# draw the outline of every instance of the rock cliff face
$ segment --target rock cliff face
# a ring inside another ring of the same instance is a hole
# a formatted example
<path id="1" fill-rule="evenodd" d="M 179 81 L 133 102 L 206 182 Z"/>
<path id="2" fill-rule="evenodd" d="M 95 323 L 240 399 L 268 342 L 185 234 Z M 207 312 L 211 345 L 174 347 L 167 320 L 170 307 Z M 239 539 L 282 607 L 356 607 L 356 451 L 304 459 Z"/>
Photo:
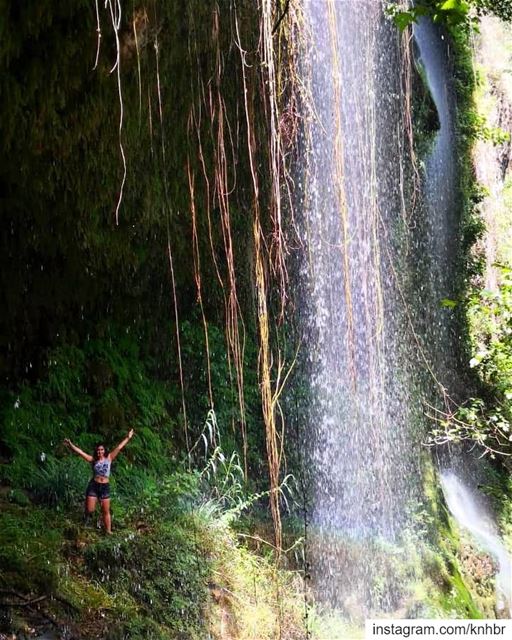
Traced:
<path id="1" fill-rule="evenodd" d="M 507 212 L 510 208 L 512 189 L 512 145 L 510 137 L 512 130 L 512 56 L 511 52 L 512 34 L 510 26 L 495 18 L 487 17 L 482 20 L 477 46 L 477 60 L 481 68 L 482 83 L 478 100 L 479 111 L 483 112 L 486 118 L 483 137 L 475 147 L 474 161 L 477 179 L 488 193 L 482 202 L 481 208 L 487 229 L 483 240 L 486 259 L 485 282 L 486 289 L 497 290 L 499 275 L 494 265 L 498 262 L 504 262 L 512 258 L 512 233 L 507 222 Z"/>

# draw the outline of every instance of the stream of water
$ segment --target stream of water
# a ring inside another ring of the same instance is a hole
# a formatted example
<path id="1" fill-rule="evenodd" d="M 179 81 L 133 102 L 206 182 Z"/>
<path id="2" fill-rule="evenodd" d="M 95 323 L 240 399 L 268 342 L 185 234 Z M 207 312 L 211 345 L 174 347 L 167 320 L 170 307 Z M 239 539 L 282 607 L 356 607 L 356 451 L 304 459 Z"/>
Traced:
<path id="1" fill-rule="evenodd" d="M 300 269 L 302 319 L 306 345 L 310 400 L 306 408 L 308 468 L 311 472 L 310 546 L 313 583 L 318 598 L 357 617 L 373 608 L 390 609 L 397 605 L 392 588 L 378 593 L 373 580 L 378 572 L 388 571 L 389 557 L 385 547 L 398 539 L 419 486 L 419 437 L 412 427 L 418 421 L 421 408 L 410 399 L 416 392 L 414 342 L 408 328 L 401 271 L 406 258 L 398 237 L 408 233 L 405 174 L 410 160 L 407 154 L 405 108 L 402 84 L 402 39 L 397 29 L 384 15 L 380 2 L 365 0 L 356 3 L 330 0 L 310 0 L 303 5 L 311 36 L 305 62 L 314 107 L 305 147 L 303 173 L 305 195 L 301 205 L 301 239 L 309 256 Z"/>
<path id="2" fill-rule="evenodd" d="M 478 547 L 492 556 L 498 567 L 498 572 L 496 578 L 496 602 L 498 610 L 512 610 L 512 561 L 510 556 L 499 536 L 493 518 L 481 496 L 463 483 L 459 477 L 450 471 L 444 471 L 441 476 L 442 487 L 448 507 L 460 526 L 466 529 L 472 536 Z"/>
<path id="3" fill-rule="evenodd" d="M 304 365 L 309 381 L 304 442 L 309 473 L 309 562 L 315 599 L 355 620 L 377 611 L 396 611 L 401 607 L 398 571 L 392 554 L 402 554 L 398 563 L 404 565 L 409 561 L 399 543 L 421 498 L 421 468 L 424 397 L 435 403 L 440 394 L 440 381 L 450 379 L 454 337 L 450 317 L 439 301 L 451 297 L 454 264 L 456 177 L 454 157 L 453 102 L 448 77 L 447 49 L 438 32 L 425 21 L 415 28 L 416 49 L 438 112 L 440 125 L 427 160 L 420 207 L 412 208 L 412 158 L 408 145 L 409 125 L 404 80 L 407 71 L 406 43 L 378 1 L 308 0 L 303 5 L 310 38 L 304 57 L 304 82 L 309 88 L 313 105 L 305 139 L 301 174 L 304 184 L 299 219 L 306 259 L 299 267 L 301 322 L 308 356 Z"/>

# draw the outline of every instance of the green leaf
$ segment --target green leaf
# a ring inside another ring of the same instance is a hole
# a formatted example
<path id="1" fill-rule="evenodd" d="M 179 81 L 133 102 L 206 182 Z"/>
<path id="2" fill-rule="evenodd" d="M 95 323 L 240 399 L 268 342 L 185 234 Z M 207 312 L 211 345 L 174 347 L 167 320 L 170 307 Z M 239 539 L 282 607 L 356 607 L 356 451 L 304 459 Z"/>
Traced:
<path id="1" fill-rule="evenodd" d="M 393 20 L 398 28 L 403 31 L 411 24 L 415 21 L 415 15 L 411 12 L 398 12 L 393 16 Z"/>
<path id="2" fill-rule="evenodd" d="M 447 308 L 454 308 L 458 305 L 458 301 L 452 300 L 447 298 L 443 298 L 440 302 L 441 306 Z"/>
<path id="3" fill-rule="evenodd" d="M 468 3 L 463 0 L 447 0 L 441 5 L 440 9 L 443 11 L 453 11 L 460 14 L 464 14 L 468 13 L 469 9 Z"/>

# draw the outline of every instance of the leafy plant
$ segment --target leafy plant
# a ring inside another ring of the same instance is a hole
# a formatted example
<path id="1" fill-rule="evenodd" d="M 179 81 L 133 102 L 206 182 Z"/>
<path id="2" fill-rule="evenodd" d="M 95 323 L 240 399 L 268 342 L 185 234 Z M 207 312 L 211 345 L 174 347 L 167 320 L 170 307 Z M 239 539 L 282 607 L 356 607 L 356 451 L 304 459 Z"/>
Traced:
<path id="1" fill-rule="evenodd" d="M 81 459 L 71 458 L 58 460 L 53 456 L 43 461 L 36 472 L 32 475 L 30 489 L 35 500 L 40 503 L 59 508 L 75 507 L 82 503 L 86 485 L 90 475 L 90 471 Z"/>
<path id="2" fill-rule="evenodd" d="M 421 0 L 413 5 L 410 9 L 405 10 L 398 4 L 391 4 L 388 9 L 388 13 L 393 19 L 400 30 L 403 30 L 420 18 L 425 16 L 431 18 L 434 23 L 444 24 L 449 27 L 471 26 L 473 22 L 470 12 L 472 3 L 465 0 Z"/>
<path id="3" fill-rule="evenodd" d="M 130 425 L 136 429 L 137 436 L 116 463 L 116 475 L 133 474 L 133 465 L 151 468 L 154 474 L 172 473 L 176 465 L 176 445 L 172 442 L 176 424 L 171 412 L 175 397 L 172 385 L 150 378 L 144 362 L 140 360 L 137 344 L 133 337 L 112 327 L 108 339 L 89 341 L 80 348 L 63 345 L 48 353 L 46 375 L 35 385 L 21 387 L 18 391 L 5 394 L 0 408 L 3 423 L 2 444 L 9 457 L 9 464 L 0 466 L 0 474 L 7 481 L 17 486 L 33 489 L 38 486 L 47 497 L 54 479 L 62 490 L 87 475 L 87 465 L 82 461 L 74 461 L 77 472 L 68 473 L 70 466 L 61 442 L 68 436 L 85 451 L 91 451 L 97 441 L 104 440 L 109 447 L 117 444 Z M 55 497 L 50 500 L 55 504 L 60 501 Z"/>
<path id="4" fill-rule="evenodd" d="M 472 354 L 468 364 L 477 376 L 481 392 L 480 397 L 470 397 L 464 404 L 441 410 L 435 410 L 432 416 L 437 423 L 431 434 L 431 442 L 436 444 L 469 440 L 476 442 L 493 458 L 497 454 L 510 454 L 512 450 L 512 412 L 509 404 L 512 399 L 512 268 L 502 265 L 500 269 L 501 278 L 498 291 L 476 290 L 469 298 L 467 314 L 471 325 L 472 343 Z"/>
<path id="5" fill-rule="evenodd" d="M 395 2 L 388 7 L 387 11 L 401 31 L 424 16 L 431 18 L 433 22 L 444 25 L 450 29 L 477 29 L 478 19 L 481 15 L 489 14 L 494 15 L 506 21 L 512 21 L 512 7 L 509 0 L 419 0 L 410 8 L 404 9 L 401 3 Z"/>

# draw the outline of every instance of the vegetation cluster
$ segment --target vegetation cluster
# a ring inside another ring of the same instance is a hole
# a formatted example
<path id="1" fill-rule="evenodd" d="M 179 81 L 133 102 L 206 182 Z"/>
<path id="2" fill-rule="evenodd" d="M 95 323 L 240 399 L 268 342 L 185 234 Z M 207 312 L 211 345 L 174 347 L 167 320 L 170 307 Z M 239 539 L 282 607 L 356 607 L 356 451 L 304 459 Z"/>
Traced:
<path id="1" fill-rule="evenodd" d="M 254 522 L 245 514 L 268 500 L 265 431 L 258 378 L 257 311 L 254 277 L 254 193 L 247 187 L 256 181 L 261 200 L 261 237 L 270 229 L 266 97 L 260 90 L 267 67 L 261 61 L 258 6 L 251 2 L 190 2 L 96 3 L 82 0 L 69 4 L 4 2 L 1 11 L 0 137 L 4 152 L 0 161 L 3 223 L 0 230 L 0 418 L 0 607 L 0 633 L 32 634 L 45 628 L 81 638 L 196 638 L 224 633 L 240 638 L 274 637 L 279 623 L 291 639 L 302 625 L 302 607 L 294 574 L 275 570 L 268 523 L 263 515 Z M 65 453 L 62 440 L 69 437 L 87 452 L 100 440 L 112 447 L 133 426 L 137 435 L 116 462 L 112 478 L 114 535 L 110 539 L 82 527 L 81 510 L 89 470 L 84 462 Z"/>
<path id="2" fill-rule="evenodd" d="M 262 265 L 255 269 L 254 196 L 247 184 L 262 192 L 264 213 L 270 211 L 269 151 L 266 146 L 268 106 L 261 94 L 262 76 L 269 63 L 259 59 L 255 2 L 204 3 L 135 2 L 114 30 L 108 12 L 100 13 L 100 40 L 92 2 L 22 4 L 13 0 L 2 5 L 0 136 L 4 150 L 0 163 L 3 221 L 0 233 L 0 372 L 0 632 L 31 636 L 31 629 L 54 630 L 81 638 L 202 639 L 206 628 L 213 638 L 294 640 L 303 636 L 303 586 L 290 555 L 289 570 L 277 570 L 269 523 L 258 507 L 268 499 L 265 429 L 257 371 L 262 359 L 256 344 L 265 296 L 258 296 L 254 273 L 264 280 L 268 275 Z M 508 410 L 512 281 L 506 276 L 500 294 L 477 303 L 485 310 L 482 335 L 492 326 L 492 339 L 484 339 L 473 368 L 494 391 L 481 399 L 475 422 L 459 413 L 448 425 L 463 419 L 482 442 L 491 428 L 508 438 L 510 421 Z M 88 452 L 100 440 L 112 445 L 132 426 L 137 434 L 116 462 L 113 475 L 113 537 L 83 527 L 81 507 L 89 470 L 84 462 L 67 454 L 61 443 L 67 436 Z M 398 567 L 394 556 L 388 568 L 417 588 L 410 612 L 425 592 L 447 596 L 434 610 L 478 615 L 452 559 L 455 542 L 440 559 L 432 552 L 428 566 L 430 582 L 420 584 L 418 567 Z M 441 16 L 450 27 L 468 22 L 471 8 L 506 12 L 505 3 L 418 2 L 413 9 L 394 16 L 401 27 L 422 15 Z M 472 72 L 467 51 L 467 30 L 452 33 L 459 50 L 456 69 L 460 104 L 471 105 Z M 470 105 L 459 114 L 461 148 L 466 158 L 475 136 L 494 136 Z M 480 194 L 467 167 L 465 189 L 469 196 L 462 240 L 467 249 L 483 229 L 474 211 Z M 389 576 L 379 576 L 374 585 L 376 598 L 385 597 Z M 266 233 L 273 225 L 268 213 L 258 220 Z M 467 262 L 467 280 L 478 272 L 478 262 Z M 420 526 L 432 526 L 432 515 L 425 511 Z M 424 94 L 425 114 L 433 113 Z M 272 237 L 269 252 L 277 254 Z"/>
<path id="3" fill-rule="evenodd" d="M 410 7 L 404 8 L 400 3 L 394 2 L 390 6 L 389 11 L 399 28 L 403 29 L 414 22 L 423 17 L 428 17 L 435 23 L 446 26 L 447 28 L 468 31 L 477 27 L 479 18 L 483 15 L 492 14 L 506 21 L 512 20 L 512 8 L 508 0 L 419 0 Z"/>
<path id="4" fill-rule="evenodd" d="M 88 342 L 84 351 L 69 347 L 52 351 L 47 378 L 3 398 L 3 442 L 10 460 L 1 464 L 0 573 L 1 630 L 28 634 L 28 628 L 67 629 L 74 638 L 203 638 L 207 629 L 212 637 L 223 637 L 220 629 L 230 629 L 236 638 L 274 637 L 279 623 L 287 626 L 283 637 L 294 638 L 302 627 L 301 578 L 275 568 L 272 545 L 262 542 L 269 537 L 268 526 L 248 517 L 249 507 L 256 507 L 263 497 L 261 493 L 250 496 L 239 456 L 230 450 L 229 428 L 225 441 L 214 412 L 210 412 L 190 456 L 185 458 L 181 424 L 172 417 L 179 389 L 150 377 L 140 358 L 135 337 L 125 334 Z M 118 440 L 120 427 L 135 426 L 136 436 L 116 462 L 112 479 L 114 534 L 107 538 L 95 526 L 88 528 L 83 525 L 83 493 L 91 472 L 85 462 L 66 451 L 59 436 L 65 431 L 87 452 L 99 437 L 109 444 Z M 257 555 L 251 540 L 263 547 Z"/>
<path id="5" fill-rule="evenodd" d="M 436 22 L 449 40 L 455 90 L 460 213 L 458 271 L 454 298 L 438 301 L 455 319 L 460 348 L 458 369 L 463 386 L 455 398 L 445 397 L 445 405 L 437 411 L 428 410 L 432 422 L 427 442 L 441 449 L 445 446 L 461 443 L 491 460 L 491 465 L 482 464 L 482 489 L 492 500 L 503 537 L 510 544 L 510 501 L 511 490 L 509 457 L 512 451 L 510 393 L 510 311 L 511 293 L 510 264 L 495 265 L 499 270 L 498 287 L 493 292 L 483 288 L 486 261 L 482 249 L 486 228 L 481 209 L 488 192 L 475 178 L 474 151 L 477 142 L 484 142 L 506 153 L 510 143 L 510 133 L 488 123 L 478 99 L 485 81 L 482 71 L 475 66 L 474 43 L 481 15 L 492 15 L 511 21 L 510 3 L 456 2 L 418 2 L 406 10 L 396 6 L 391 11 L 398 27 L 404 29 L 425 16 Z M 450 616 L 455 615 L 459 606 L 466 607 L 465 617 L 495 616 L 493 576 L 495 569 L 491 558 L 477 550 L 465 531 L 459 531 L 449 515 L 435 480 L 431 478 L 424 492 L 428 499 L 422 517 L 427 527 L 434 524 L 427 536 L 428 543 L 423 555 L 427 569 L 421 588 L 428 602 L 435 603 Z M 428 97 L 417 91 L 414 106 L 416 150 L 421 159 L 429 150 L 433 118 Z"/>
<path id="6" fill-rule="evenodd" d="M 485 259 L 481 251 L 476 249 L 486 232 L 480 205 L 486 197 L 486 187 L 477 183 L 473 163 L 473 149 L 479 139 L 502 148 L 510 143 L 510 133 L 496 127 L 489 126 L 478 105 L 477 97 L 484 79 L 474 65 L 472 37 L 478 30 L 478 20 L 483 15 L 490 14 L 507 21 L 512 21 L 510 3 L 498 2 L 451 0 L 444 2 L 428 0 L 416 3 L 406 11 L 396 4 L 389 9 L 398 27 L 402 29 L 426 15 L 448 32 L 453 49 L 453 59 L 457 105 L 457 138 L 461 195 L 460 266 L 456 300 L 442 300 L 441 304 L 457 313 L 459 329 L 462 336 L 462 374 L 465 378 L 469 391 L 466 398 L 459 398 L 459 404 L 449 403 L 445 410 L 436 413 L 430 441 L 436 445 L 470 440 L 481 447 L 493 460 L 498 453 L 508 457 L 512 451 L 510 393 L 510 294 L 510 265 L 502 265 L 498 291 L 488 291 L 482 288 Z"/>

